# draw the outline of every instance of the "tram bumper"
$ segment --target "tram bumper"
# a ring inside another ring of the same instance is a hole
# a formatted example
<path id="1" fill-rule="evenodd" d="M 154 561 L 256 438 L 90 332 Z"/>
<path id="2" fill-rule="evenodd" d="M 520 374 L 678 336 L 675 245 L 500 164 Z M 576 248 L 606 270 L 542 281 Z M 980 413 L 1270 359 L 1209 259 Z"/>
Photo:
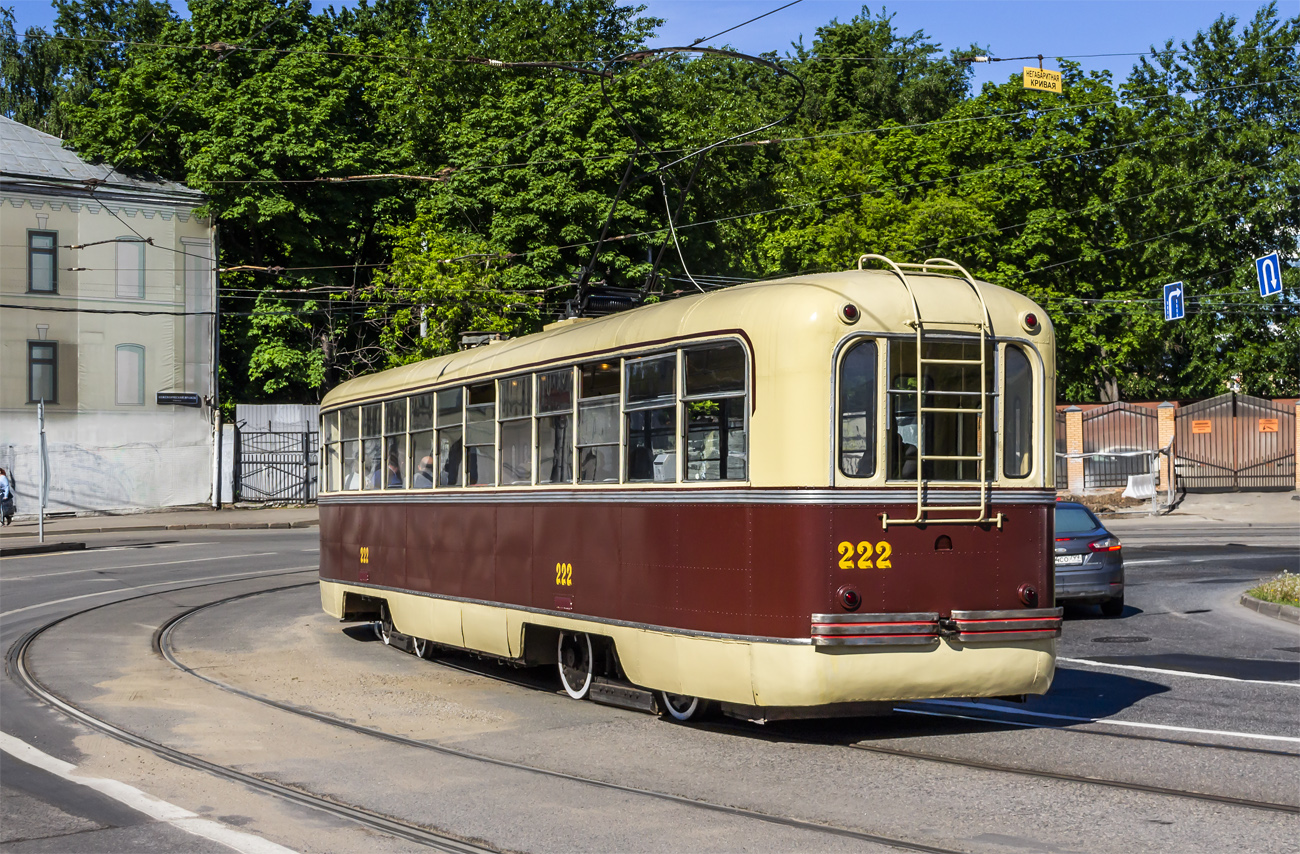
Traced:
<path id="1" fill-rule="evenodd" d="M 1015 611 L 955 611 L 950 619 L 934 614 L 890 614 L 812 615 L 812 644 L 801 648 L 756 644 L 752 651 L 752 673 L 755 701 L 759 706 L 801 706 L 940 698 L 989 697 L 1046 693 L 1054 675 L 1056 638 L 1060 636 L 1062 608 Z"/>

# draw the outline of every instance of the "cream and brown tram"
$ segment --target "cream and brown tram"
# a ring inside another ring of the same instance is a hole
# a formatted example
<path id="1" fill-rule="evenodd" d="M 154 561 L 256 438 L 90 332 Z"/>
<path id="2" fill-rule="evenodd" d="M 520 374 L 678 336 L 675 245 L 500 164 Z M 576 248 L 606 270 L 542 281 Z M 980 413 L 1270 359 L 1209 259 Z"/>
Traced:
<path id="1" fill-rule="evenodd" d="M 854 270 L 755 283 L 655 304 L 599 319 L 560 321 L 534 334 L 359 378 L 333 389 L 322 402 L 321 593 L 324 610 L 337 618 L 378 620 L 386 641 L 400 636 L 419 654 L 439 644 L 529 664 L 556 664 L 565 691 L 578 699 L 607 682 L 635 686 L 675 717 L 688 718 L 710 700 L 747 710 L 832 709 L 876 701 L 1044 693 L 1051 682 L 1061 611 L 1052 606 L 1054 332 L 1041 309 L 1022 295 L 976 280 L 952 261 L 903 264 L 865 255 Z"/>

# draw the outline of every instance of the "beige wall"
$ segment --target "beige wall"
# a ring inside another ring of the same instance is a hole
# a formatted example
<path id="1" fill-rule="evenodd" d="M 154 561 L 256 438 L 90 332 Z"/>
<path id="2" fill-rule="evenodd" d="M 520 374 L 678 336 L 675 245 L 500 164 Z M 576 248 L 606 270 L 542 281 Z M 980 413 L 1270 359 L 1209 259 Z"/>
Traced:
<path id="1" fill-rule="evenodd" d="M 211 394 L 211 326 L 185 321 L 187 284 L 185 250 L 210 255 L 214 231 L 210 221 L 193 215 L 193 203 L 168 203 L 159 197 L 145 201 L 102 201 L 81 196 L 41 195 L 27 187 L 0 191 L 0 302 L 15 307 L 0 309 L 0 465 L 17 468 L 21 514 L 35 509 L 31 500 L 23 507 L 22 489 L 35 487 L 36 405 L 28 403 L 28 341 L 39 339 L 38 323 L 49 327 L 44 339 L 58 344 L 58 400 L 47 406 L 47 434 L 54 468 L 56 446 L 62 448 L 61 460 L 77 459 L 82 482 L 66 495 L 60 491 L 70 478 L 52 477 L 50 509 L 109 509 L 203 502 L 211 492 L 211 407 L 158 406 L 155 394 L 170 391 Z M 57 293 L 28 293 L 28 230 L 57 231 Z M 117 347 L 128 343 L 144 347 L 143 404 L 117 403 Z M 143 294 L 118 296 L 118 243 L 109 241 L 137 234 L 154 242 L 143 246 Z M 125 487 L 97 496 L 93 471 L 116 468 Z M 213 261 L 199 262 L 205 296 L 203 310 L 212 310 Z M 191 338 L 189 351 L 208 354 L 201 370 L 185 372 L 187 333 Z M 181 467 L 171 471 L 157 459 L 169 459 Z M 157 312 L 153 314 L 99 313 L 123 311 Z M 182 482 L 154 484 L 155 479 L 176 481 L 180 474 Z M 63 246 L 95 244 L 77 250 Z"/>

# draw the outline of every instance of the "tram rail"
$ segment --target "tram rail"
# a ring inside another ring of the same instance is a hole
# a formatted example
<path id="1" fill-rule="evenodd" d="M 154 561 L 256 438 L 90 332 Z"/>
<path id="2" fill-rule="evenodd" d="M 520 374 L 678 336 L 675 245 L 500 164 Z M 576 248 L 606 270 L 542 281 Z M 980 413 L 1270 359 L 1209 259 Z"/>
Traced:
<path id="1" fill-rule="evenodd" d="M 227 603 L 214 602 L 188 610 L 167 621 L 155 634 L 155 648 L 174 666 L 192 676 L 234 694 L 300 716 L 390 742 L 516 770 L 526 771 L 615 791 L 658 798 L 685 805 L 805 829 L 828 832 L 919 851 L 940 851 L 945 849 L 922 846 L 840 828 L 695 800 L 685 797 L 608 782 L 496 758 L 370 728 L 241 689 L 189 668 L 179 659 L 170 644 L 171 632 L 183 621 L 199 613 Z M 1300 806 L 1198 791 L 1004 764 L 876 745 L 848 744 L 847 749 L 1000 773 L 1139 792 L 1274 812 L 1300 814 Z M 751 725 L 716 721 L 699 725 L 710 730 L 760 738 L 767 737 Z M 537 685 L 502 674 L 486 674 L 476 669 L 439 659 L 438 665 L 533 689 Z M 1287 751 L 1273 751 L 1174 739 L 1159 739 L 1167 743 L 1190 747 L 1238 749 L 1275 755 L 1295 756 Z M 827 742 L 793 736 L 782 731 L 781 740 L 824 746 Z M 1074 730 L 1092 735 L 1127 735 Z M 1002 721 L 982 719 L 995 726 Z"/>

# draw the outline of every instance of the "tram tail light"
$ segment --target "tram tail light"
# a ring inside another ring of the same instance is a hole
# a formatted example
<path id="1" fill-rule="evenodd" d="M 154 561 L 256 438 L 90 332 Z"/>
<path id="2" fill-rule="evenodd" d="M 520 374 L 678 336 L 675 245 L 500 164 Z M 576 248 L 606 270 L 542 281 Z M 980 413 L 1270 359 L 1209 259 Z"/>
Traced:
<path id="1" fill-rule="evenodd" d="M 1094 552 L 1111 552 L 1121 550 L 1121 543 L 1117 538 L 1111 537 L 1107 537 L 1093 541 L 1088 544 L 1088 548 Z"/>

